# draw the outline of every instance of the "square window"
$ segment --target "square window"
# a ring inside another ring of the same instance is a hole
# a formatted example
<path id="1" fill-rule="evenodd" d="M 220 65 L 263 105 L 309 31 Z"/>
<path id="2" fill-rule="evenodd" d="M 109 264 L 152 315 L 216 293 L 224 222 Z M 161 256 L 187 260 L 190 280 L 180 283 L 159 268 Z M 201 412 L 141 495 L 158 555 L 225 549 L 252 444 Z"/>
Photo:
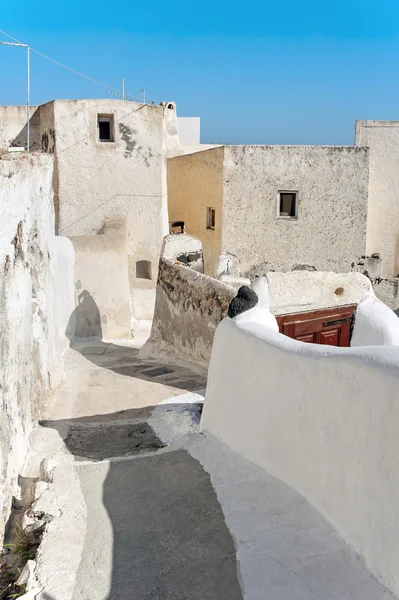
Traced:
<path id="1" fill-rule="evenodd" d="M 207 210 L 207 226 L 206 224 L 207 229 L 211 229 L 214 230 L 215 228 L 215 209 L 210 207 L 208 207 Z"/>
<path id="2" fill-rule="evenodd" d="M 114 119 L 113 115 L 98 115 L 98 140 L 102 142 L 114 142 Z"/>
<path id="3" fill-rule="evenodd" d="M 278 216 L 282 218 L 298 218 L 297 201 L 297 192 L 291 191 L 278 191 Z"/>

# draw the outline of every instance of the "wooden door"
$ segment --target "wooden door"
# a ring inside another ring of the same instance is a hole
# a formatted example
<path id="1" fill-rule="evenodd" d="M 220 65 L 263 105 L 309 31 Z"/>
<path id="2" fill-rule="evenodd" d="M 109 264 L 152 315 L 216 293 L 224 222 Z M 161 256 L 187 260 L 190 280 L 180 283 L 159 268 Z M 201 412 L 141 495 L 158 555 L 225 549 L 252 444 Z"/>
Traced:
<path id="1" fill-rule="evenodd" d="M 277 317 L 280 332 L 296 340 L 305 342 L 344 347 L 348 347 L 350 343 L 351 329 L 355 309 L 356 305 L 338 307 L 308 312 L 285 315 Z"/>

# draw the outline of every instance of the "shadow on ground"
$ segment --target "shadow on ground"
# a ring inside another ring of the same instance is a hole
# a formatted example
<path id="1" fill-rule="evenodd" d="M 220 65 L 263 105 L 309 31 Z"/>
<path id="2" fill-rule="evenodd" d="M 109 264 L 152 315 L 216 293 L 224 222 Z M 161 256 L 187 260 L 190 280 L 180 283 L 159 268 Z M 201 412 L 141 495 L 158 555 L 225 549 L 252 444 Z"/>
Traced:
<path id="1" fill-rule="evenodd" d="M 187 363 L 178 363 L 174 361 L 168 361 L 159 357 L 149 358 L 150 357 L 140 358 L 138 349 L 101 341 L 100 339 L 92 339 L 88 340 L 71 340 L 71 348 L 81 354 L 96 366 L 107 369 L 124 376 L 162 384 L 169 387 L 190 391 L 202 390 L 206 388 L 207 374 L 205 368 Z"/>
<path id="2" fill-rule="evenodd" d="M 235 547 L 209 476 L 200 463 L 184 450 L 165 450 L 155 453 L 163 445 L 147 422 L 154 407 L 120 411 L 114 414 L 57 421 L 42 422 L 44 426 L 68 432 L 65 442 L 69 450 L 77 456 L 98 459 L 113 456 L 113 461 L 75 463 L 74 467 L 87 507 L 86 537 L 72 600 L 84 599 L 109 600 L 243 600 L 238 578 Z M 43 600 L 52 600 L 51 591 L 43 596 Z M 69 550 L 60 548 L 60 554 Z"/>

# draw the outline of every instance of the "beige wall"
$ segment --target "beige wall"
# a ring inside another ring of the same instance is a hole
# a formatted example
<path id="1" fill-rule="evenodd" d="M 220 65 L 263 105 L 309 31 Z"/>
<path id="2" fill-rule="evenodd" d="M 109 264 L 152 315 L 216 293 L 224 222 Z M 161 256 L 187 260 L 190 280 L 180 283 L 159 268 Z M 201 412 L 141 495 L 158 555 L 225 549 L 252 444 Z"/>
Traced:
<path id="1" fill-rule="evenodd" d="M 223 159 L 224 147 L 214 149 L 174 158 L 168 160 L 168 195 L 169 221 L 184 220 L 186 225 L 186 232 L 197 237 L 202 241 L 204 254 L 205 272 L 210 275 L 215 275 L 218 258 L 221 252 L 222 199 L 223 187 Z M 215 230 L 206 229 L 207 206 L 216 209 L 216 225 Z"/>
<path id="2" fill-rule="evenodd" d="M 342 147 L 282 146 L 226 146 L 224 157 L 224 170 L 222 252 L 236 255 L 240 259 L 242 275 L 251 274 L 259 265 L 266 270 L 290 270 L 298 265 L 310 265 L 319 270 L 345 272 L 351 270 L 351 263 L 366 253 L 367 196 L 368 192 L 368 151 L 364 148 Z M 279 189 L 298 191 L 298 219 L 278 219 L 277 207 Z"/>
<path id="3" fill-rule="evenodd" d="M 382 259 L 382 276 L 387 278 L 399 276 L 399 203 L 398 199 L 399 181 L 399 121 L 357 121 L 356 126 L 356 146 L 369 146 L 370 162 L 369 197 L 367 231 L 367 254 L 379 253 Z"/>

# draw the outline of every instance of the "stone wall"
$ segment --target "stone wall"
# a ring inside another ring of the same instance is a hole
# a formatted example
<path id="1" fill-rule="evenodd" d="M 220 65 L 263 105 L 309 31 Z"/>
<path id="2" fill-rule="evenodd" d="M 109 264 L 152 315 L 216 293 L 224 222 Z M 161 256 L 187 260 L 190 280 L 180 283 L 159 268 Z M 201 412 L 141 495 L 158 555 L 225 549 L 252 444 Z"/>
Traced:
<path id="1" fill-rule="evenodd" d="M 207 276 L 168 260 L 160 259 L 154 318 L 150 339 L 141 351 L 143 355 L 154 352 L 163 353 L 201 364 L 209 363 L 214 334 L 217 326 L 227 313 L 229 302 L 237 294 L 235 289 Z"/>
<path id="2" fill-rule="evenodd" d="M 2 217 L 0 224 L 0 391 L 0 532 L 2 532 L 10 510 L 12 496 L 17 494 L 17 477 L 24 463 L 30 433 L 39 416 L 49 404 L 54 390 L 59 383 L 62 375 L 62 361 L 58 334 L 57 305 L 55 282 L 57 271 L 54 248 L 54 217 L 52 184 L 53 158 L 47 155 L 25 154 L 17 156 L 3 156 L 0 162 L 0 210 Z"/>

